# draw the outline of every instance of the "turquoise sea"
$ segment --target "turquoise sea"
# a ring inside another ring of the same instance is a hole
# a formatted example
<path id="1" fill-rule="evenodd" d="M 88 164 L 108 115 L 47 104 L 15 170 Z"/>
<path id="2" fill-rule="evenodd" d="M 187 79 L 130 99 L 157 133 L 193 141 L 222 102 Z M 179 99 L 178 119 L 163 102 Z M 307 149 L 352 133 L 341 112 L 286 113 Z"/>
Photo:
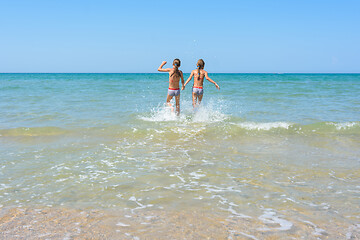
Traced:
<path id="1" fill-rule="evenodd" d="M 191 100 L 191 82 L 181 94 L 181 113 L 178 117 L 164 106 L 168 84 L 168 74 L 0 74 L 0 238 L 5 239 L 234 239 L 360 239 L 360 74 L 209 74 L 220 86 L 220 91 L 207 81 L 204 86 L 204 98 L 201 106 L 194 112 Z"/>

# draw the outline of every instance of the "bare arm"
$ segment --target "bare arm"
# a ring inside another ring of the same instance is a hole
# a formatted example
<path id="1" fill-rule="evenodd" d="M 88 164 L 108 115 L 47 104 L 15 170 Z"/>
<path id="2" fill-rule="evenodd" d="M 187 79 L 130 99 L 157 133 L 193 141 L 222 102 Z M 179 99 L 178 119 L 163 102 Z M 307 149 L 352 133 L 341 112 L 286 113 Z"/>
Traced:
<path id="1" fill-rule="evenodd" d="M 161 68 L 168 62 L 164 61 L 163 61 L 159 67 L 158 70 L 160 72 L 170 72 L 171 68 L 167 68 L 165 69 Z"/>
<path id="2" fill-rule="evenodd" d="M 184 82 L 183 72 L 181 71 L 180 71 L 181 75 L 182 89 L 182 91 L 185 87 Z"/>
<path id="3" fill-rule="evenodd" d="M 185 87 L 192 78 L 194 74 L 192 70 L 191 74 L 187 80 L 184 85 L 184 89 Z"/>
<path id="4" fill-rule="evenodd" d="M 210 82 L 214 84 L 216 88 L 220 90 L 220 88 L 216 82 L 214 81 L 209 77 L 207 72 L 205 72 L 205 78 Z"/>

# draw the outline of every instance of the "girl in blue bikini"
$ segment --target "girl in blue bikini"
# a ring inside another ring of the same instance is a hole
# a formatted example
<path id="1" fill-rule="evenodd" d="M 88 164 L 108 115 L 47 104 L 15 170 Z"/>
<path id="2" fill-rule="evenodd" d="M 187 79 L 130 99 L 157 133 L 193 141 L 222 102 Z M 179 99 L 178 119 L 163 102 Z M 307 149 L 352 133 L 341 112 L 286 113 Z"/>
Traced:
<path id="1" fill-rule="evenodd" d="M 204 59 L 199 59 L 197 63 L 197 69 L 196 69 L 192 71 L 190 76 L 187 80 L 182 88 L 183 91 L 184 89 L 187 84 L 192 78 L 194 75 L 194 81 L 192 93 L 193 105 L 194 108 L 201 103 L 201 102 L 203 95 L 203 88 L 204 78 L 205 78 L 210 82 L 214 84 L 217 89 L 221 89 L 220 88 L 216 82 L 211 79 L 208 75 L 207 71 L 204 70 L 204 66 L 205 64 L 203 60 Z"/>

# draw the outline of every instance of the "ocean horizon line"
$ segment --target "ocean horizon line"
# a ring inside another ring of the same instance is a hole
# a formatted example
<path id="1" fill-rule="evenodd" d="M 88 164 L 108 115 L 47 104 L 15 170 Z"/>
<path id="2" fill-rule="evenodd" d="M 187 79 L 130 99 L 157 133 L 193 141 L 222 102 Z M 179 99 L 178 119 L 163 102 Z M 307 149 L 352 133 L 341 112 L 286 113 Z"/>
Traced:
<path id="1" fill-rule="evenodd" d="M 161 74 L 163 73 L 153 72 L 0 72 L 0 74 Z M 345 74 L 343 75 L 350 74 L 360 74 L 360 72 L 343 72 L 345 73 L 339 72 L 340 73 L 334 72 L 257 72 L 211 72 L 211 74 L 290 74 L 288 75 L 295 74 L 320 74 L 318 75 L 325 74 Z M 190 74 L 190 72 L 183 72 L 186 74 Z"/>

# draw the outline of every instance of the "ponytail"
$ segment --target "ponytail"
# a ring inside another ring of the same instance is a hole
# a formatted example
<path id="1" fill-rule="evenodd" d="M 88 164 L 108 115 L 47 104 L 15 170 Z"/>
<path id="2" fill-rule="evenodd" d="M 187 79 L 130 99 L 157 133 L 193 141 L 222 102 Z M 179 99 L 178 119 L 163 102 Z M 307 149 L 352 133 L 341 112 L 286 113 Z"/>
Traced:
<path id="1" fill-rule="evenodd" d="M 180 60 L 176 58 L 177 59 L 174 59 L 173 63 L 174 67 L 174 71 L 171 75 L 170 77 L 174 75 L 175 74 L 180 77 L 181 75 L 180 71 L 178 69 L 179 66 L 180 68 L 181 62 Z"/>
<path id="2" fill-rule="evenodd" d="M 203 59 L 199 59 L 197 63 L 198 68 L 198 72 L 199 78 L 200 80 L 200 72 L 201 74 L 200 70 L 204 68 L 205 62 L 204 63 Z"/>

